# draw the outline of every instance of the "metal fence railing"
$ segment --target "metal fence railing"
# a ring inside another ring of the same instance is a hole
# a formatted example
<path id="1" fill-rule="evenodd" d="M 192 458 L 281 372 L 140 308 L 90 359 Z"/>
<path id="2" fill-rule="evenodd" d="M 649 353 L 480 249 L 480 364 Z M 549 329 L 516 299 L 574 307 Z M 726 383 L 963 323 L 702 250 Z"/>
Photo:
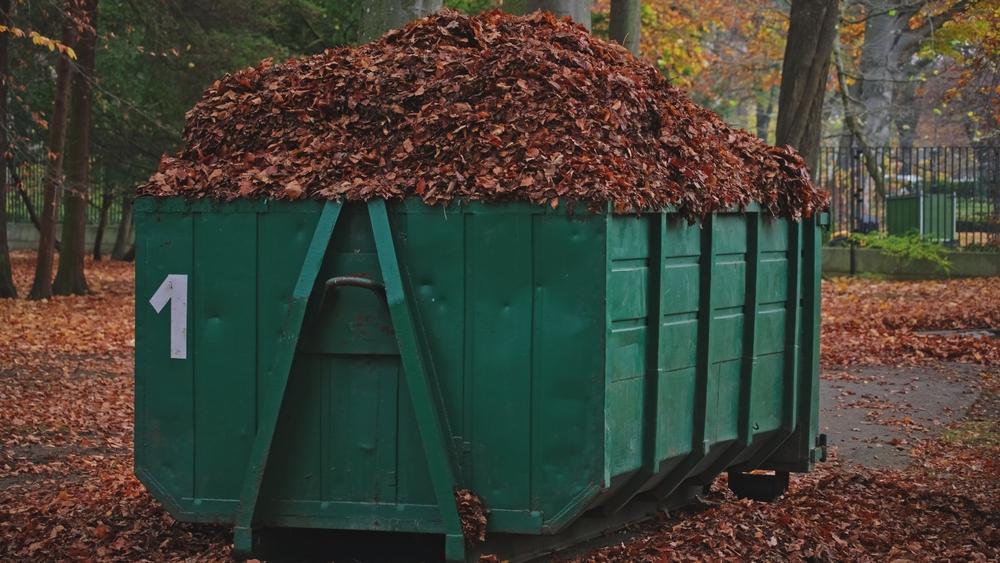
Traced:
<path id="1" fill-rule="evenodd" d="M 824 147 L 821 151 L 816 178 L 819 184 L 831 193 L 831 225 L 834 233 L 867 232 L 879 231 L 890 234 L 917 233 L 927 238 L 954 245 L 977 245 L 1000 244 L 1000 145 L 991 146 L 933 147 L 879 147 L 871 150 L 873 166 L 866 164 L 863 152 L 855 147 Z"/>
<path id="2" fill-rule="evenodd" d="M 9 222 L 31 223 L 31 211 L 37 214 L 41 212 L 43 201 L 43 192 L 42 187 L 44 172 L 44 165 L 35 163 L 19 163 L 16 167 L 14 173 L 8 173 L 7 209 Z M 120 220 L 123 208 L 123 201 L 120 190 L 111 190 L 109 194 L 111 200 L 105 201 L 105 191 L 102 186 L 95 184 L 90 187 L 86 216 L 87 224 L 95 224 L 99 222 L 102 206 L 107 205 L 107 224 L 116 226 Z M 62 221 L 63 207 L 59 205 L 59 220 Z"/>
<path id="3" fill-rule="evenodd" d="M 852 147 L 824 147 L 821 151 L 816 177 L 819 184 L 831 193 L 831 226 L 834 233 L 867 232 L 878 231 L 890 234 L 918 233 L 925 237 L 956 245 L 977 245 L 1000 244 L 1000 145 L 965 147 L 883 147 L 871 149 L 882 180 L 876 182 L 860 150 Z M 8 220 L 12 222 L 30 222 L 29 203 L 36 213 L 41 210 L 43 165 L 34 163 L 18 164 L 16 174 L 9 174 L 10 188 L 7 199 Z M 108 204 L 108 225 L 116 225 L 120 219 L 124 204 L 120 190 L 111 190 L 111 200 L 106 202 L 103 188 L 95 183 L 88 194 L 87 222 L 94 225 L 99 221 L 102 205 Z"/>

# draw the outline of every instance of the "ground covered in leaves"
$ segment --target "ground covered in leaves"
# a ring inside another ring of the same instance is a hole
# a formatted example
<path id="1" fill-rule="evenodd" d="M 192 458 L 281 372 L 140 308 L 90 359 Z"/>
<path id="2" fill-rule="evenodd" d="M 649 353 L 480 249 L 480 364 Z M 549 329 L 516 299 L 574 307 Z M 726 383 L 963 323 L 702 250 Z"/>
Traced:
<path id="1" fill-rule="evenodd" d="M 828 280 L 823 284 L 822 362 L 825 367 L 870 365 L 913 365 L 935 360 L 967 362 L 1000 366 L 1000 281 L 996 278 L 978 278 L 915 282 L 899 281 L 878 281 L 841 277 Z"/>
<path id="2" fill-rule="evenodd" d="M 581 556 L 586 561 L 655 561 L 721 558 L 847 560 L 987 560 L 1000 558 L 1000 466 L 1000 386 L 996 340 L 969 335 L 921 336 L 923 330 L 998 328 L 1000 279 L 949 282 L 901 282 L 835 280 L 824 285 L 823 363 L 832 377 L 849 377 L 855 364 L 942 366 L 941 359 L 971 364 L 981 396 L 967 414 L 936 438 L 916 438 L 907 445 L 914 463 L 906 469 L 868 470 L 833 460 L 811 475 L 794 479 L 790 493 L 774 505 L 735 500 L 719 480 L 705 505 L 636 528 L 611 545 Z M 132 434 L 133 273 L 130 264 L 87 264 L 94 295 L 53 299 L 46 302 L 0 300 L 0 560 L 227 560 L 231 553 L 229 529 L 173 521 L 132 476 Z M 20 287 L 27 287 L 34 257 L 17 253 L 14 263 Z"/>
<path id="3" fill-rule="evenodd" d="M 541 12 L 520 18 L 496 11 L 473 17 L 446 10 L 390 33 L 376 42 L 276 64 L 269 61 L 218 80 L 187 115 L 183 150 L 175 157 L 163 157 L 159 170 L 140 191 L 144 195 L 230 200 L 244 198 L 367 200 L 376 197 L 391 199 L 416 196 L 431 204 L 455 201 L 525 201 L 553 207 L 582 205 L 602 210 L 610 204 L 619 212 L 659 209 L 671 204 L 690 217 L 756 201 L 772 214 L 799 218 L 825 206 L 827 195 L 812 185 L 801 157 L 789 147 L 770 147 L 748 132 L 732 128 L 714 113 L 694 104 L 684 92 L 669 85 L 660 71 L 617 45 L 597 38 L 578 25 Z"/>

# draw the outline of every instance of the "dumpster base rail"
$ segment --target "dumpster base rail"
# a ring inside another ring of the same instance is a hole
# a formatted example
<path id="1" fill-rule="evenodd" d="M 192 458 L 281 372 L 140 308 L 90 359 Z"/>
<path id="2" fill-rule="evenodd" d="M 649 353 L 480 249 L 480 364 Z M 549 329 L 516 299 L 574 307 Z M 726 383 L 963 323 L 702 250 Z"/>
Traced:
<path id="1" fill-rule="evenodd" d="M 576 552 L 618 543 L 629 537 L 626 532 L 616 533 L 628 526 L 649 521 L 659 516 L 692 504 L 704 488 L 700 485 L 687 485 L 680 488 L 665 502 L 655 502 L 641 494 L 616 514 L 609 515 L 598 509 L 584 514 L 569 527 L 549 535 L 527 535 L 503 533 L 488 533 L 485 543 L 465 545 L 466 557 L 471 561 L 494 555 L 497 560 L 513 563 L 527 562 L 551 554 L 565 551 L 569 557 Z M 279 528 L 263 528 L 256 531 L 257 539 L 255 550 L 248 555 L 267 560 L 350 560 L 356 558 L 365 561 L 390 561 L 397 563 L 446 560 L 441 534 L 370 531 L 351 531 L 327 529 Z"/>

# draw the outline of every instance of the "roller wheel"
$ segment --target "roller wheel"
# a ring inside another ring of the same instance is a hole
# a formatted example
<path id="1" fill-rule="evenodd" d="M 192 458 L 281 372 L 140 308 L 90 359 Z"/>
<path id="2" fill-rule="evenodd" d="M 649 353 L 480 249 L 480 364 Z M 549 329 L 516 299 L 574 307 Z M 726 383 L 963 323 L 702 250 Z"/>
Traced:
<path id="1" fill-rule="evenodd" d="M 775 472 L 771 474 L 762 474 L 730 472 L 728 476 L 728 485 L 730 489 L 737 497 L 767 502 L 774 501 L 787 491 L 789 484 L 789 472 Z"/>

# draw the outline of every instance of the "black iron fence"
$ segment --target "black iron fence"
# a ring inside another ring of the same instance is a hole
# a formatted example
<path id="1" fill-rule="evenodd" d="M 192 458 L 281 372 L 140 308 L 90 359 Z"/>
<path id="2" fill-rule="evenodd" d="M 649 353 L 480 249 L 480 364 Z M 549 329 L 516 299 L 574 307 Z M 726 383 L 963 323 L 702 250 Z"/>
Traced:
<path id="1" fill-rule="evenodd" d="M 952 245 L 1000 245 L 1000 145 L 990 146 L 905 147 L 882 147 L 871 149 L 869 162 L 862 150 L 855 147 L 824 147 L 821 153 L 815 180 L 831 193 L 831 224 L 834 234 L 881 232 L 901 235 L 911 233 Z"/>
<path id="2" fill-rule="evenodd" d="M 9 188 L 7 198 L 8 221 L 29 223 L 33 221 L 32 216 L 40 214 L 43 203 L 43 192 L 42 187 L 44 172 L 44 165 L 35 163 L 19 163 L 8 175 Z M 100 185 L 96 182 L 90 187 L 86 216 L 88 224 L 98 224 L 103 209 L 107 210 L 107 224 L 116 225 L 120 220 L 123 208 L 123 190 Z M 62 219 L 63 207 L 59 205 L 59 220 Z"/>
<path id="3" fill-rule="evenodd" d="M 883 147 L 872 149 L 872 162 L 868 164 L 862 151 L 852 147 L 826 147 L 822 149 L 816 176 L 817 182 L 831 193 L 831 226 L 834 234 L 878 231 L 890 234 L 914 233 L 952 245 L 1000 245 L 1000 145 L 965 147 Z M 8 220 L 14 222 L 30 222 L 33 214 L 41 211 L 43 166 L 35 163 L 21 163 L 9 177 L 10 187 L 7 200 Z M 94 185 L 88 194 L 87 222 L 98 224 L 103 207 L 107 209 L 107 224 L 114 225 L 119 221 L 123 210 L 123 191 Z"/>

